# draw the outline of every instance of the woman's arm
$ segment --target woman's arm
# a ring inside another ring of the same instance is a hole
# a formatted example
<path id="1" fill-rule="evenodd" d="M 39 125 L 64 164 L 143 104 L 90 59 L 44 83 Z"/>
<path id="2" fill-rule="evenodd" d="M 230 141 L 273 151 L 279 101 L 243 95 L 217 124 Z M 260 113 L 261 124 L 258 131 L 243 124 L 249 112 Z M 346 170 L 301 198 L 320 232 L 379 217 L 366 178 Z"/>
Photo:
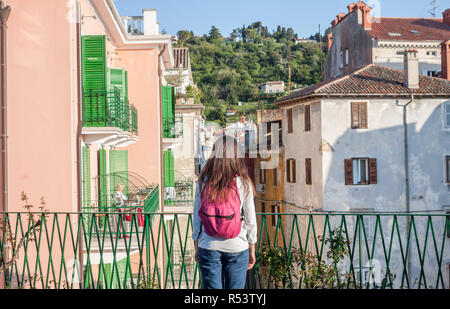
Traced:
<path id="1" fill-rule="evenodd" d="M 257 243 L 257 224 L 255 208 L 254 201 L 254 197 L 252 187 L 253 186 L 249 185 L 249 191 L 244 195 L 245 197 L 243 201 L 243 205 L 244 219 L 246 225 L 247 231 L 247 239 L 250 245 L 253 245 Z"/>
<path id="2" fill-rule="evenodd" d="M 200 216 L 199 218 L 198 214 L 200 207 L 200 191 L 199 184 L 200 183 L 196 182 L 196 186 L 194 203 L 193 220 L 193 227 L 192 238 L 194 241 L 198 241 L 199 236 L 201 231 L 200 232 L 201 225 Z"/>

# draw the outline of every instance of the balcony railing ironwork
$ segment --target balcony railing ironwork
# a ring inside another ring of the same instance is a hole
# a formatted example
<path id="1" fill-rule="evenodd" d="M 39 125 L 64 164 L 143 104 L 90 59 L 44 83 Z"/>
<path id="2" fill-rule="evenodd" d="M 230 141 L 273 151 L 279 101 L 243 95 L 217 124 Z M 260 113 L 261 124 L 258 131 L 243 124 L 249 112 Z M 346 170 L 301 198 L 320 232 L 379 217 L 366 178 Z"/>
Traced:
<path id="1" fill-rule="evenodd" d="M 132 105 L 130 105 L 131 124 L 131 132 L 133 132 L 136 136 L 138 133 L 138 123 L 137 108 Z"/>
<path id="2" fill-rule="evenodd" d="M 133 132 L 137 135 L 137 109 L 129 103 L 128 98 L 124 97 L 120 97 L 119 89 L 115 88 L 111 90 L 95 91 L 85 91 L 83 95 L 83 126 L 88 127 L 116 127 L 128 132 Z"/>
<path id="3" fill-rule="evenodd" d="M 164 201 L 165 206 L 193 206 L 193 197 L 194 199 L 193 192 L 193 180 L 185 180 L 183 181 L 175 181 L 175 185 L 172 192 L 168 195 Z"/>
<path id="4" fill-rule="evenodd" d="M 450 255 L 450 215 L 436 214 L 321 213 L 293 214 L 266 213 L 257 215 L 258 225 L 257 262 L 253 271 L 248 273 L 247 288 L 283 288 L 287 289 L 316 288 L 416 289 L 425 288 L 443 289 L 449 288 L 447 259 Z M 182 213 L 131 213 L 129 238 L 120 236 L 120 227 L 125 219 L 122 213 L 105 213 L 105 226 L 100 230 L 96 213 L 0 213 L 0 275 L 7 288 L 166 288 L 198 288 L 201 280 L 198 267 L 193 257 L 194 247 L 191 237 L 192 229 L 192 214 Z M 109 220 L 109 216 L 117 216 L 118 221 Z"/>
<path id="5" fill-rule="evenodd" d="M 163 118 L 163 137 L 166 138 L 178 138 L 183 136 L 183 115 L 181 114 L 175 114 L 175 118 Z"/>

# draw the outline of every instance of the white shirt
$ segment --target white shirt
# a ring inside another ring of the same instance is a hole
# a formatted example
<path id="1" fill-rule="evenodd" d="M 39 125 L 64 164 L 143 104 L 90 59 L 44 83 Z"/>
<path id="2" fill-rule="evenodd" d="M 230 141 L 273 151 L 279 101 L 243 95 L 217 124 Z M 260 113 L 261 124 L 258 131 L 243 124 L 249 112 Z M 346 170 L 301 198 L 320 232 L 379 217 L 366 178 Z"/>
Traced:
<path id="1" fill-rule="evenodd" d="M 253 196 L 253 190 L 250 185 L 248 191 L 246 194 L 244 186 L 240 177 L 236 177 L 236 183 L 240 197 L 241 203 L 241 213 L 244 217 L 244 219 L 241 223 L 241 231 L 237 237 L 230 239 L 223 239 L 217 238 L 207 235 L 202 225 L 198 213 L 200 209 L 201 190 L 197 181 L 194 204 L 193 225 L 193 231 L 192 236 L 193 240 L 198 240 L 198 247 L 209 250 L 234 253 L 243 251 L 249 248 L 249 244 L 256 244 L 257 240 L 257 225 L 254 201 Z M 202 232 L 199 231 L 202 226 Z"/>

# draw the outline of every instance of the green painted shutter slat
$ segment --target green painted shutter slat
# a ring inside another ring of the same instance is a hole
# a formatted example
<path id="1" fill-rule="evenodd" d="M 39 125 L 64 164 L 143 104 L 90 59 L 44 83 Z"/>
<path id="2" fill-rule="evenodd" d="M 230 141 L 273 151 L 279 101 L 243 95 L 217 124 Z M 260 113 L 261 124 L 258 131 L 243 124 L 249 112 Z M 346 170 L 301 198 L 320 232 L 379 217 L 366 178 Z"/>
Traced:
<path id="1" fill-rule="evenodd" d="M 169 165 L 168 158 L 168 152 L 170 151 L 164 151 L 163 156 L 163 177 L 164 187 L 168 187 L 169 185 L 169 175 L 168 170 Z"/>
<path id="2" fill-rule="evenodd" d="M 110 180 L 111 192 L 116 192 L 116 186 L 120 184 L 124 185 L 123 193 L 127 196 L 129 191 L 128 190 L 129 186 L 128 173 L 128 150 L 110 150 L 110 172 L 111 176 Z"/>
<path id="3" fill-rule="evenodd" d="M 164 180 L 164 187 L 174 187 L 174 161 L 173 152 L 171 151 L 164 151 L 163 156 L 163 160 L 164 166 L 163 165 L 164 174 L 163 172 Z"/>
<path id="4" fill-rule="evenodd" d="M 90 205 L 91 198 L 90 183 L 90 157 L 89 148 L 87 147 L 82 147 L 82 172 L 83 194 L 83 207 L 89 207 Z"/>
<path id="5" fill-rule="evenodd" d="M 125 85 L 125 81 L 126 77 L 125 76 L 125 72 L 123 68 L 110 68 L 108 69 L 109 75 L 109 87 L 111 88 L 116 87 L 119 91 L 120 93 L 120 97 L 124 97 L 126 92 Z"/>
<path id="6" fill-rule="evenodd" d="M 82 70 L 83 104 L 83 118 L 85 126 L 104 126 L 107 124 L 106 93 L 103 92 L 106 90 L 106 76 L 107 72 L 106 55 L 106 40 L 105 36 L 95 35 L 90 36 L 82 36 L 82 48 L 81 52 Z"/>
<path id="7" fill-rule="evenodd" d="M 175 108 L 175 101 L 174 88 L 170 86 L 162 86 L 162 102 L 163 106 L 162 107 L 163 113 L 164 137 L 169 138 L 173 138 L 172 130 L 175 114 L 174 116 Z"/>
<path id="8" fill-rule="evenodd" d="M 174 152 L 170 151 L 169 160 L 169 167 L 170 187 L 175 187 L 174 174 L 174 158 L 173 153 Z"/>
<path id="9" fill-rule="evenodd" d="M 101 149 L 98 151 L 99 167 L 99 201 L 100 211 L 105 211 L 107 210 L 108 202 L 108 195 L 107 174 L 107 154 L 105 149 Z"/>

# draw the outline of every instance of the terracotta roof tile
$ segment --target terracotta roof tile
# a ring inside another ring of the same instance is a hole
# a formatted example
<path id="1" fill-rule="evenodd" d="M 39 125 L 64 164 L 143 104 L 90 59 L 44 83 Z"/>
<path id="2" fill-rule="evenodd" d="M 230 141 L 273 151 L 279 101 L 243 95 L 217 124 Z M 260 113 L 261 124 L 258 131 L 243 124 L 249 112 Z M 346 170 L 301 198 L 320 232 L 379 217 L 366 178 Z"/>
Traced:
<path id="1" fill-rule="evenodd" d="M 396 70 L 385 66 L 372 64 L 341 76 L 321 82 L 310 87 L 296 91 L 274 103 L 283 103 L 292 100 L 310 96 L 345 95 L 397 95 L 413 94 L 430 95 L 445 95 L 450 97 L 450 81 L 439 78 L 420 75 L 419 80 L 420 87 L 417 89 L 411 89 L 404 85 L 403 80 L 404 76 L 404 72 L 400 70 Z"/>
<path id="2" fill-rule="evenodd" d="M 367 30 L 367 33 L 371 36 L 378 39 L 385 40 L 414 41 L 431 41 L 429 40 L 443 41 L 450 38 L 450 26 L 444 23 L 443 19 L 433 18 L 380 18 L 380 22 L 374 23 L 372 25 L 372 30 Z"/>

